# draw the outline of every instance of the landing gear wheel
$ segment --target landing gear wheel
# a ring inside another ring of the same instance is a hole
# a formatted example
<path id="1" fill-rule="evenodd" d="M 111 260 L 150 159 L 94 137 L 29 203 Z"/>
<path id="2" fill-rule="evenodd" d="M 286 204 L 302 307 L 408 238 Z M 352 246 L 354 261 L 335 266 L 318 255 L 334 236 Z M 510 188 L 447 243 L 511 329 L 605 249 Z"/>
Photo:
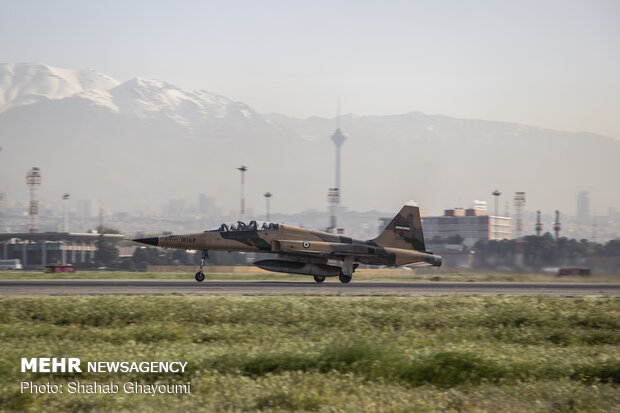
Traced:
<path id="1" fill-rule="evenodd" d="M 204 273 L 201 271 L 200 271 L 196 273 L 195 276 L 196 281 L 200 282 L 204 281 L 205 277 Z"/>
<path id="2" fill-rule="evenodd" d="M 200 282 L 204 281 L 205 277 L 204 273 L 203 272 L 203 268 L 205 261 L 208 257 L 208 252 L 207 250 L 203 250 L 202 252 L 200 265 L 199 270 L 195 275 L 195 277 L 196 281 Z"/>
<path id="3" fill-rule="evenodd" d="M 315 275 L 314 278 L 315 282 L 320 283 L 324 282 L 325 280 L 325 276 L 317 275 Z"/>
<path id="4" fill-rule="evenodd" d="M 340 273 L 339 278 L 340 282 L 343 283 L 349 283 L 352 279 L 352 275 L 346 275 L 342 273 Z"/>

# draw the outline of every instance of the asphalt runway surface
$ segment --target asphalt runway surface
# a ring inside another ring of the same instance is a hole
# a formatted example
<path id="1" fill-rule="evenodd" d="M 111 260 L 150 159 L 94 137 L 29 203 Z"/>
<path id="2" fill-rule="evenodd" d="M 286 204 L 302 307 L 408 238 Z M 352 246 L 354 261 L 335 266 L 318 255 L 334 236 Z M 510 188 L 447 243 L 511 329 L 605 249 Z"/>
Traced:
<path id="1" fill-rule="evenodd" d="M 191 280 L 90 280 L 64 279 L 62 280 L 0 280 L 0 295 L 9 296 L 56 296 L 79 295 L 120 295 L 171 294 L 215 295 L 229 294 L 252 295 L 332 295 L 355 296 L 390 295 L 413 296 L 462 295 L 544 295 L 567 296 L 620 296 L 620 284 L 602 283 L 560 283 L 478 282 L 360 282 L 354 281 L 345 285 L 335 280 L 329 280 L 321 284 L 311 281 L 234 281 L 206 280 L 201 283 Z"/>

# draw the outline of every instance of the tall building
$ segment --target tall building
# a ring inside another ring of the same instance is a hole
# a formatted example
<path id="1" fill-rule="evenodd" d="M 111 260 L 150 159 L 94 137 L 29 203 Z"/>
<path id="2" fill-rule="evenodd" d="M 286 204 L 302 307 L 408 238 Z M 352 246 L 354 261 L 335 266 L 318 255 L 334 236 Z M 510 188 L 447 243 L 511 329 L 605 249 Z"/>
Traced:
<path id="1" fill-rule="evenodd" d="M 329 225 L 326 232 L 334 232 L 342 233 L 344 232 L 343 228 L 338 228 L 337 219 L 337 213 L 340 209 L 341 191 L 340 181 L 341 171 L 341 148 L 347 136 L 341 132 L 339 126 L 331 137 L 331 139 L 336 147 L 335 183 L 334 187 L 328 189 L 328 202 L 330 213 L 330 218 Z"/>
<path id="2" fill-rule="evenodd" d="M 166 208 L 165 209 L 165 213 L 173 215 L 181 215 L 185 213 L 185 201 L 182 199 L 173 199 L 169 200 Z"/>
<path id="3" fill-rule="evenodd" d="M 76 215 L 81 218 L 90 218 L 94 216 L 94 206 L 92 201 L 90 200 L 78 200 L 76 203 Z"/>
<path id="4" fill-rule="evenodd" d="M 480 240 L 491 240 L 512 239 L 512 223 L 510 217 L 490 216 L 487 214 L 486 205 L 476 202 L 475 207 L 467 209 L 457 208 L 445 210 L 444 215 L 432 217 L 433 216 L 422 217 L 422 225 L 425 238 L 430 241 L 434 239 L 446 241 L 450 238 L 458 235 L 464 239 L 463 243 L 469 246 L 473 245 Z"/>
<path id="5" fill-rule="evenodd" d="M 577 221 L 580 223 L 588 223 L 590 219 L 590 196 L 589 191 L 585 190 L 581 191 L 577 194 Z"/>
<path id="6" fill-rule="evenodd" d="M 200 193 L 198 199 L 198 213 L 203 214 L 211 214 L 214 212 L 215 206 L 215 202 L 214 198 L 210 197 L 203 193 Z"/>

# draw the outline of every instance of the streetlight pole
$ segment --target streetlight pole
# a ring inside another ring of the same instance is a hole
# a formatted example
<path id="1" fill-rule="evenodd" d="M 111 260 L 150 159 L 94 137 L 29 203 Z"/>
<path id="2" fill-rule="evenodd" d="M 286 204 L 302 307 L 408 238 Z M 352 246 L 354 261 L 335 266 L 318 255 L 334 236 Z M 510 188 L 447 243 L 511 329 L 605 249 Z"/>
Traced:
<path id="1" fill-rule="evenodd" d="M 498 227 L 497 229 L 498 223 L 498 207 L 499 197 L 502 193 L 498 190 L 496 190 L 492 192 L 492 194 L 495 198 L 495 206 L 494 231 L 495 237 L 494 235 L 495 240 L 498 240 Z"/>
<path id="2" fill-rule="evenodd" d="M 69 227 L 68 204 L 69 202 L 70 194 L 66 193 L 64 194 L 63 194 L 62 198 L 64 202 L 64 232 L 67 233 L 69 232 Z"/>
<path id="3" fill-rule="evenodd" d="M 241 202 L 240 213 L 242 218 L 244 217 L 245 213 L 245 172 L 247 171 L 247 167 L 242 165 L 241 167 L 237 168 L 235 168 L 241 172 Z"/>
<path id="4" fill-rule="evenodd" d="M 272 196 L 273 195 L 269 192 L 266 192 L 264 195 L 266 199 L 266 220 L 267 222 L 270 221 L 270 199 Z"/>
<path id="5" fill-rule="evenodd" d="M 69 207 L 68 202 L 69 204 L 70 194 L 66 193 L 62 195 L 62 196 L 64 208 L 64 232 L 66 235 L 69 231 L 69 219 L 68 215 L 69 211 Z M 67 265 L 66 256 L 66 245 L 67 245 L 65 241 L 63 241 L 62 258 L 62 265 Z"/>

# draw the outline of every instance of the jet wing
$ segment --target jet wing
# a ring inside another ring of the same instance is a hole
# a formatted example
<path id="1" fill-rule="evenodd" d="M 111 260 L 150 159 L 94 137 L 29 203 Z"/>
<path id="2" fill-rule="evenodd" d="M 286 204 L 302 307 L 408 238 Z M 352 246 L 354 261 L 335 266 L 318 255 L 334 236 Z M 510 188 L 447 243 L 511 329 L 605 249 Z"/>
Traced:
<path id="1" fill-rule="evenodd" d="M 283 240 L 273 241 L 272 247 L 272 251 L 282 254 L 299 254 L 319 256 L 329 257 L 362 256 L 372 256 L 381 255 L 380 253 L 384 249 L 361 244 L 350 244 L 315 241 Z"/>
<path id="2" fill-rule="evenodd" d="M 410 250 L 401 250 L 366 244 L 354 244 L 317 241 L 285 240 L 274 240 L 272 243 L 272 252 L 285 255 L 295 255 L 309 257 L 319 257 L 325 259 L 345 259 L 348 257 L 355 257 L 360 261 L 366 263 L 401 266 L 408 265 L 419 262 L 419 265 L 429 264 L 433 266 L 440 266 L 442 261 L 442 257 L 431 253 L 422 252 Z"/>

